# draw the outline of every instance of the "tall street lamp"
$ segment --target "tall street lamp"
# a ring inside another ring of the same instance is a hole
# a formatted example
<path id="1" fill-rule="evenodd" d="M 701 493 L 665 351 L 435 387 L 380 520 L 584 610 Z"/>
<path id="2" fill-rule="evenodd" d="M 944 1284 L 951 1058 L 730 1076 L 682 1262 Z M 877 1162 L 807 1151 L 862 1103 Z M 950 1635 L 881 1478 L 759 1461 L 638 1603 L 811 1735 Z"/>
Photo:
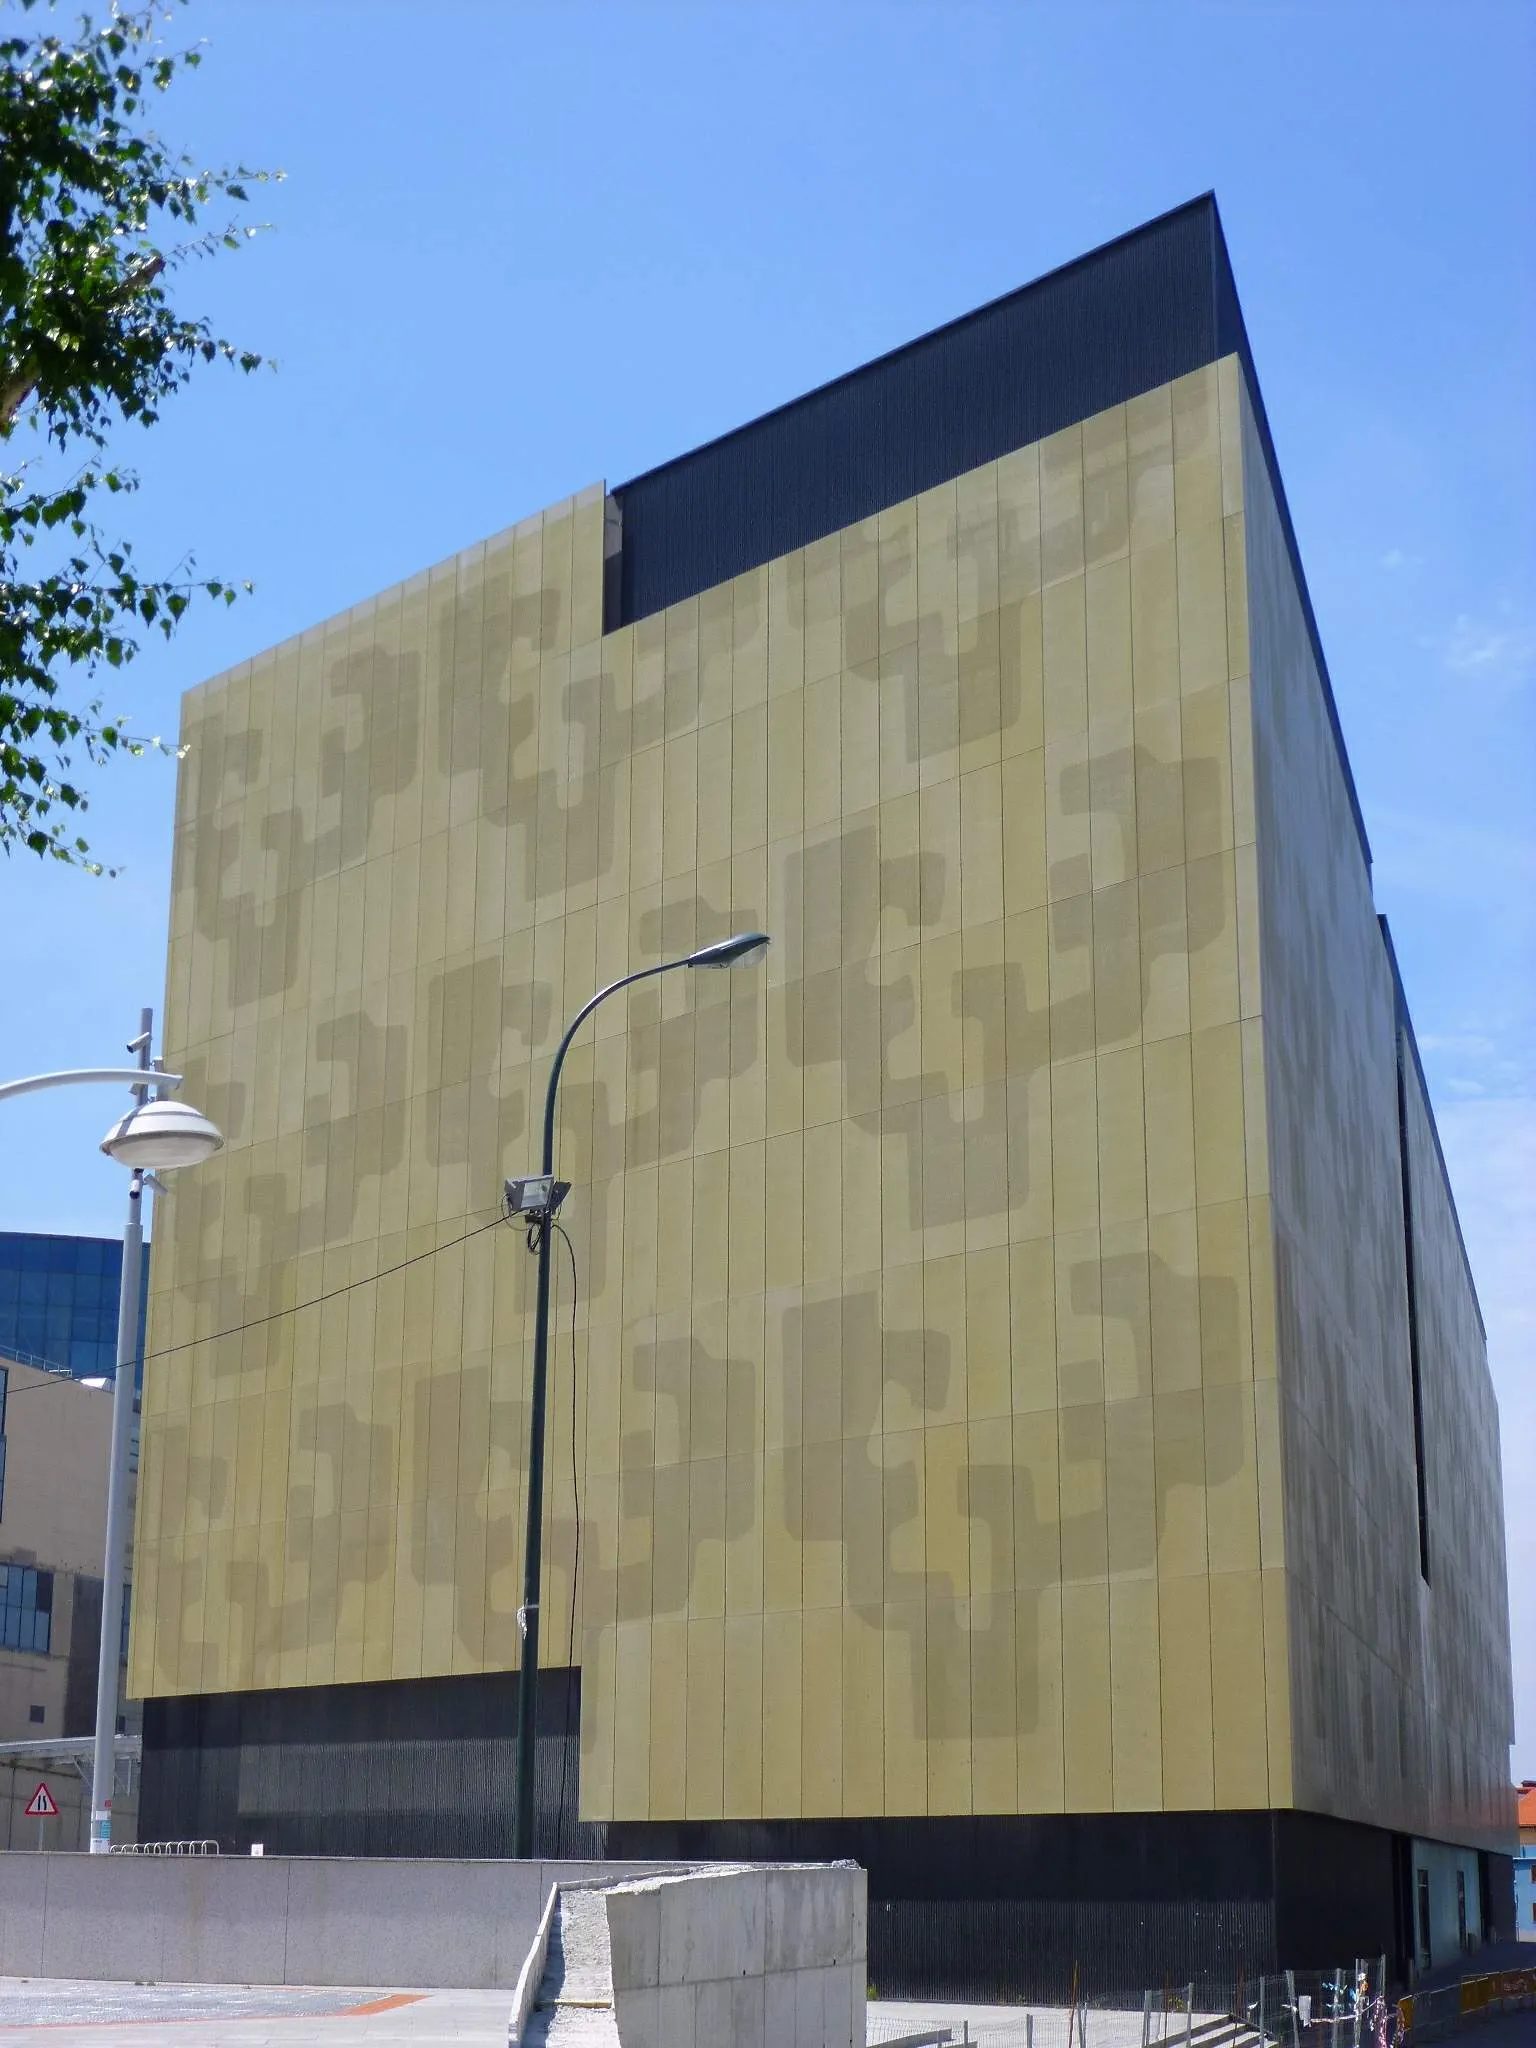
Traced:
<path id="1" fill-rule="evenodd" d="M 182 1076 L 163 1073 L 151 1059 L 153 1012 L 141 1011 L 140 1033 L 126 1048 L 139 1057 L 135 1069 L 87 1069 L 40 1075 L 0 1085 L 0 1099 L 73 1083 L 129 1084 L 135 1106 L 112 1126 L 100 1148 L 130 1170 L 127 1220 L 124 1228 L 108 1486 L 101 1628 L 91 1789 L 92 1803 L 90 1853 L 107 1853 L 110 1848 L 127 1511 L 128 1458 L 138 1358 L 138 1317 L 143 1238 L 142 1193 L 157 1171 L 199 1163 L 221 1148 L 225 1140 L 212 1122 L 189 1104 L 167 1100 L 164 1092 L 180 1086 Z"/>
<path id="2" fill-rule="evenodd" d="M 529 1219 L 529 1242 L 537 1257 L 536 1308 L 531 1403 L 523 1604 L 518 1616 L 522 1639 L 518 1712 L 513 1854 L 521 1859 L 533 1856 L 535 1727 L 538 1673 L 543 1474 L 551 1272 L 551 1221 L 569 1187 L 554 1178 L 554 1144 L 557 1088 L 566 1055 L 581 1024 L 605 999 L 638 982 L 680 968 L 724 969 L 758 962 L 771 942 L 767 933 L 745 932 L 696 950 L 688 956 L 638 970 L 601 989 L 575 1014 L 554 1055 L 546 1091 L 540 1176 L 505 1182 L 508 1214 Z"/>

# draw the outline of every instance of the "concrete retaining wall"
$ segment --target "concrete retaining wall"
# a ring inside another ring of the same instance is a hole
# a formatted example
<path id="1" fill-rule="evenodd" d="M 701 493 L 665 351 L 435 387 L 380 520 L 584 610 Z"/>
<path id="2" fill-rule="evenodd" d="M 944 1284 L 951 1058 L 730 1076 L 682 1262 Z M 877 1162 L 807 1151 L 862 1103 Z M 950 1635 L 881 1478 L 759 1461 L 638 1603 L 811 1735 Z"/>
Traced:
<path id="1" fill-rule="evenodd" d="M 222 1983 L 485 1988 L 515 1987 L 553 1883 L 603 1877 L 615 1879 L 666 1869 L 667 1865 L 386 1859 L 102 1857 L 0 1852 L 0 1975 Z"/>
<path id="2" fill-rule="evenodd" d="M 614 2007 L 623 2048 L 674 2048 L 678 2042 L 729 2043 L 735 2048 L 861 2048 L 865 2037 L 867 1882 L 865 1870 L 852 1865 L 722 1867 L 622 1884 L 606 1892 Z"/>

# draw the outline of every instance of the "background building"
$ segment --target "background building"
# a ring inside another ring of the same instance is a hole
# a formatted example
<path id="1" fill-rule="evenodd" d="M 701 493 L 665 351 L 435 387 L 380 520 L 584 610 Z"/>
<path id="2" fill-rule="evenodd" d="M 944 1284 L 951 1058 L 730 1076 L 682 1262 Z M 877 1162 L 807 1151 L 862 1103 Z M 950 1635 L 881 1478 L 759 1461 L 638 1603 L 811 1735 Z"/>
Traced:
<path id="1" fill-rule="evenodd" d="M 88 1844 L 90 1802 L 88 1792 L 100 1643 L 105 1516 L 112 1405 L 111 1390 L 78 1385 L 69 1375 L 8 1360 L 0 1349 L 0 1717 L 0 1787 L 5 1849 L 84 1849 Z M 114 1838 L 135 1839 L 138 1772 L 121 1763 L 114 1807 Z M 23 1812 L 41 1780 L 46 1782 L 60 1812 L 40 1825 Z M 118 1731 L 137 1736 L 141 1713 L 125 1704 Z"/>
<path id="2" fill-rule="evenodd" d="M 61 1235 L 0 1232 L 0 1355 L 62 1370 L 78 1378 L 112 1378 L 115 1372 L 122 1247 L 120 1241 Z M 142 1353 L 149 1287 L 148 1246 L 141 1269 L 140 1348 Z"/>
<path id="3" fill-rule="evenodd" d="M 1516 1854 L 1514 1877 L 1516 1929 L 1521 1940 L 1536 1941 L 1536 1782 L 1526 1780 L 1519 1789 L 1518 1806 L 1519 1845 Z"/>
<path id="4" fill-rule="evenodd" d="M 531 1261 L 495 1211 L 502 1177 L 532 1162 L 531 1116 L 561 1024 L 605 980 L 749 925 L 776 935 L 763 977 L 670 977 L 603 1010 L 566 1070 L 560 1145 L 573 1253 L 552 1397 L 541 1739 L 542 1841 L 635 1854 L 855 1855 L 870 1869 L 872 1975 L 1056 1993 L 1091 1955 L 1102 1989 L 1386 1951 L 1409 1966 L 1423 1873 L 1433 1926 L 1459 1870 L 1472 1932 L 1509 1917 L 1511 1712 L 1497 1423 L 1480 1322 L 1216 213 L 1205 199 L 626 487 L 587 491 L 189 694 L 183 723 L 166 1046 L 231 1142 L 161 1224 L 152 1306 L 132 1681 L 145 1696 L 145 1832 L 365 1853 L 498 1853 L 509 1830 Z"/>

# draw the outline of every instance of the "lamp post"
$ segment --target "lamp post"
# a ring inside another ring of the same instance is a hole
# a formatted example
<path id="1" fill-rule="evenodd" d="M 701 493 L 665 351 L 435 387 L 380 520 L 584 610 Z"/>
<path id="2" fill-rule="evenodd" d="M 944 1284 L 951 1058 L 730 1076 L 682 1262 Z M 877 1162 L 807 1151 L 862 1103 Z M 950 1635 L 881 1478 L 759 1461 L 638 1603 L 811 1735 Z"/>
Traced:
<path id="1" fill-rule="evenodd" d="M 163 1091 L 179 1087 L 182 1077 L 161 1072 L 151 1061 L 153 1012 L 141 1011 L 140 1033 L 126 1048 L 139 1057 L 133 1069 L 88 1069 L 42 1075 L 0 1085 L 0 1099 L 53 1087 L 80 1083 L 129 1084 L 135 1107 L 113 1125 L 100 1149 L 130 1169 L 127 1219 L 124 1228 L 107 1502 L 101 1627 L 91 1790 L 90 1853 L 107 1853 L 110 1847 L 112 1794 L 114 1789 L 117 1686 L 122 1620 L 127 1512 L 128 1453 L 134 1404 L 138 1343 L 138 1315 L 143 1238 L 142 1195 L 146 1179 L 153 1188 L 155 1172 L 200 1162 L 222 1147 L 223 1137 L 211 1121 L 189 1105 L 164 1099 Z"/>
<path id="2" fill-rule="evenodd" d="M 771 943 L 768 934 L 748 931 L 704 947 L 687 956 L 635 971 L 600 990 L 579 1010 L 567 1028 L 554 1055 L 546 1091 L 540 1177 L 505 1183 L 509 1214 L 528 1217 L 530 1247 L 537 1255 L 536 1306 L 531 1401 L 523 1603 L 518 1616 L 522 1637 L 518 1713 L 513 1856 L 526 1859 L 533 1855 L 534 1775 L 543 1504 L 542 1500 L 551 1274 L 551 1222 L 568 1186 L 554 1179 L 554 1143 L 557 1088 L 566 1055 L 581 1024 L 607 998 L 640 981 L 680 968 L 724 969 L 757 962 Z"/>

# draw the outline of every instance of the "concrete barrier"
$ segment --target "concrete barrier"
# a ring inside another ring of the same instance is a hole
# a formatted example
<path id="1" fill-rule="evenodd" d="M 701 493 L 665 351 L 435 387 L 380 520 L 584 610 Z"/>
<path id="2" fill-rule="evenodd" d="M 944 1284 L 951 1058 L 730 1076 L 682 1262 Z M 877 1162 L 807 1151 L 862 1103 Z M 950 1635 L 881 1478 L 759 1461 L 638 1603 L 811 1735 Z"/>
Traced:
<path id="1" fill-rule="evenodd" d="M 561 1891 L 559 1885 L 552 1885 L 532 1944 L 524 1960 L 515 1987 L 508 2027 L 508 2048 L 521 2048 L 545 1973 L 549 1950 L 551 1930 L 559 1910 Z"/>
<path id="2" fill-rule="evenodd" d="M 594 1878 L 623 1879 L 688 1864 L 261 1857 L 158 1858 L 0 1852 L 0 1975 L 181 1982 L 514 1989 L 553 1884 Z"/>
<path id="3" fill-rule="evenodd" d="M 739 2048 L 861 2048 L 865 2038 L 867 1883 L 865 1870 L 853 1865 L 710 1866 L 626 1880 L 605 1889 L 615 2017 L 623 2048 L 672 2048 L 677 2042 L 726 2043 Z"/>

